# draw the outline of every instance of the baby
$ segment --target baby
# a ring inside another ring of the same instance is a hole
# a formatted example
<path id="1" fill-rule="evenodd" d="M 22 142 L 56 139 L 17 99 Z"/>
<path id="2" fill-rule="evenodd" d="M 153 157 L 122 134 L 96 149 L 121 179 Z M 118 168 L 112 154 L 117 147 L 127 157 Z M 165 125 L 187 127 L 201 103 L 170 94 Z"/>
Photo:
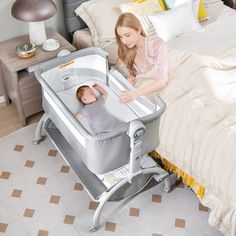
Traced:
<path id="1" fill-rule="evenodd" d="M 85 85 L 78 88 L 76 94 L 77 98 L 84 106 L 82 110 L 76 116 L 77 119 L 80 119 L 84 114 L 84 116 L 88 121 L 91 128 L 94 134 L 99 134 L 111 131 L 113 129 L 125 123 L 116 118 L 107 111 L 104 105 L 105 101 L 108 97 L 108 93 L 102 87 L 95 83 L 93 87 L 101 93 L 101 97 L 97 98 L 94 92 L 90 87 Z"/>

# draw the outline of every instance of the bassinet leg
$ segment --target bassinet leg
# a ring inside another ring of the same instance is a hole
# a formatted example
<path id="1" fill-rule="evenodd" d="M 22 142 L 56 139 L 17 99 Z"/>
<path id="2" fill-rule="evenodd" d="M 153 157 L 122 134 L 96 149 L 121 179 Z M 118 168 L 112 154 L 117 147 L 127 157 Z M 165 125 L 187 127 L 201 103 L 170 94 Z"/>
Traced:
<path id="1" fill-rule="evenodd" d="M 90 231 L 93 232 L 95 232 L 99 226 L 100 222 L 100 217 L 102 209 L 105 204 L 115 192 L 123 186 L 128 183 L 128 178 L 124 179 L 113 187 L 110 191 L 106 192 L 104 192 L 101 196 L 99 200 L 99 204 L 94 214 L 92 224 L 90 227 Z"/>
<path id="2" fill-rule="evenodd" d="M 39 121 L 36 128 L 34 140 L 32 141 L 34 145 L 35 144 L 36 145 L 40 143 L 42 137 L 41 136 L 42 132 L 42 128 L 47 119 L 49 118 L 47 114 L 45 112 L 44 114 Z"/>
<path id="3" fill-rule="evenodd" d="M 130 182 L 130 179 L 128 175 L 127 178 L 124 179 L 115 185 L 110 191 L 104 192 L 101 196 L 99 200 L 99 204 L 94 214 L 93 219 L 92 225 L 90 226 L 90 230 L 91 232 L 95 232 L 99 226 L 100 222 L 100 217 L 102 209 L 105 204 L 115 192 L 119 190 L 121 187 Z M 158 166 L 155 167 L 146 169 L 141 169 L 140 171 L 133 173 L 133 177 L 140 175 L 152 174 L 156 174 L 160 175 L 160 182 L 164 180 L 169 174 L 164 170 Z"/>
<path id="4" fill-rule="evenodd" d="M 166 178 L 164 183 L 165 183 L 164 191 L 168 193 L 172 191 L 176 183 L 177 179 L 177 174 L 175 173 L 170 174 L 167 178 Z"/>

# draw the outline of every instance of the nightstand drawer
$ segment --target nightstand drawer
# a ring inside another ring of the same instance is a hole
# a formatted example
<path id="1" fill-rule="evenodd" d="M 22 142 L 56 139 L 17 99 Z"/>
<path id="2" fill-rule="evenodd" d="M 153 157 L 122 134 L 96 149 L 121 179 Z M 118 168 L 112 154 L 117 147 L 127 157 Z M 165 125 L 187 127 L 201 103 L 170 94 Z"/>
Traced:
<path id="1" fill-rule="evenodd" d="M 25 117 L 27 117 L 38 112 L 42 110 L 42 102 L 41 87 L 39 83 L 36 79 L 33 73 L 28 73 L 28 72 L 24 70 L 19 72 L 19 86 L 20 94 L 22 101 L 23 109 Z"/>

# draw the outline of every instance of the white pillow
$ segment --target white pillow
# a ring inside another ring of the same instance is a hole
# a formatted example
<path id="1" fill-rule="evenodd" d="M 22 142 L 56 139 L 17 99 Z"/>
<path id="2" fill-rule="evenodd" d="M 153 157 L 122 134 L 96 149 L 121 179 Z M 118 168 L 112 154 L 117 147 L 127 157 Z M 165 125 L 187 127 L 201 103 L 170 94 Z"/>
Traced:
<path id="1" fill-rule="evenodd" d="M 205 7 L 211 5 L 211 4 L 222 3 L 222 0 L 203 0 L 203 4 Z"/>
<path id="2" fill-rule="evenodd" d="M 174 4 L 174 8 L 175 8 L 186 3 L 192 3 L 193 7 L 194 15 L 195 13 L 196 18 L 198 18 L 198 14 L 199 8 L 200 0 L 176 0 Z"/>
<path id="3" fill-rule="evenodd" d="M 116 22 L 118 18 L 121 13 L 118 6 L 123 3 L 129 1 L 127 0 L 91 0 L 81 4 L 75 11 L 76 15 L 79 15 L 87 25 L 89 27 L 92 37 L 93 42 L 95 46 L 100 46 L 104 41 L 107 42 L 114 41 L 115 37 L 114 29 L 115 27 Z"/>
<path id="4" fill-rule="evenodd" d="M 158 0 L 151 0 L 135 1 L 133 0 L 133 1 L 122 4 L 119 7 L 122 13 L 124 13 L 128 12 L 134 14 L 139 20 L 146 35 L 150 35 L 155 34 L 155 30 L 152 25 L 149 19 L 148 20 L 148 15 L 149 13 L 153 13 L 162 12 L 163 10 L 161 6 L 160 5 Z"/>
<path id="5" fill-rule="evenodd" d="M 198 31 L 202 30 L 202 28 L 195 16 L 193 10 L 192 3 L 185 3 L 187 4 L 182 4 L 182 5 L 167 11 L 156 14 L 152 14 L 148 16 L 153 25 L 158 36 L 165 41 L 167 41 L 182 34 L 193 31 Z"/>

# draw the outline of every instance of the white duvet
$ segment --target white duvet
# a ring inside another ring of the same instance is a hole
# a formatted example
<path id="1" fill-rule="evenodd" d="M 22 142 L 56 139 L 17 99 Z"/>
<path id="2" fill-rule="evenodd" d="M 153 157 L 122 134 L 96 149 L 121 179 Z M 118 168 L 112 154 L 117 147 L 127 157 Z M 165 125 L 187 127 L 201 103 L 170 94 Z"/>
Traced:
<path id="1" fill-rule="evenodd" d="M 173 51 L 169 52 L 169 83 L 166 89 L 161 95 L 167 106 L 166 110 L 162 116 L 160 127 L 160 144 L 157 150 L 160 154 L 173 164 L 183 170 L 206 188 L 206 193 L 204 197 L 203 203 L 212 209 L 209 220 L 210 224 L 215 226 L 227 235 L 236 236 L 236 49 L 232 49 L 217 57 Z"/>

